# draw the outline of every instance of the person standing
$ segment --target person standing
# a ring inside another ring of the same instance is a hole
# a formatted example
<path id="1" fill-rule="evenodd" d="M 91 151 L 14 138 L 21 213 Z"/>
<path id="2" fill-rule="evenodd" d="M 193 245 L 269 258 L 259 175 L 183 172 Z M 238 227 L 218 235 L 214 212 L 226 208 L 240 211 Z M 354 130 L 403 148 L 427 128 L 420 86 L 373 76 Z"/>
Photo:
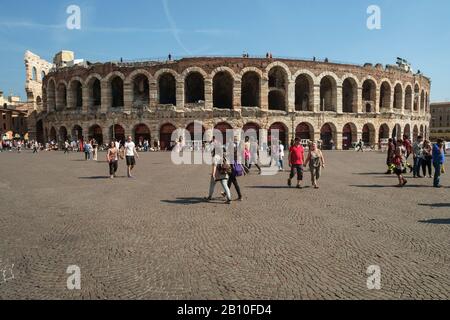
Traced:
<path id="1" fill-rule="evenodd" d="M 133 170 L 136 164 L 136 158 L 140 159 L 139 158 L 139 155 L 136 149 L 135 143 L 132 141 L 132 137 L 130 136 L 129 136 L 124 146 L 126 160 L 127 168 L 127 174 L 128 178 L 133 178 L 132 174 L 132 170 Z"/>
<path id="2" fill-rule="evenodd" d="M 428 170 L 428 177 L 432 179 L 432 145 L 431 145 L 430 141 L 426 140 L 424 141 L 423 150 L 422 169 L 423 176 L 426 177 L 427 175 L 427 168 Z"/>
<path id="3" fill-rule="evenodd" d="M 413 152 L 412 144 L 411 141 L 407 135 L 404 135 L 403 139 L 404 145 L 407 151 L 406 157 L 405 162 L 406 160 L 406 167 L 410 169 L 410 173 L 413 172 L 413 167 L 408 161 L 409 157 Z"/>
<path id="4" fill-rule="evenodd" d="M 399 181 L 398 187 L 403 187 L 407 184 L 407 180 L 403 177 L 404 165 L 403 167 L 404 161 L 403 153 L 404 155 L 403 147 L 399 144 L 395 151 L 394 156 L 392 161 L 394 166 L 394 172 L 397 176 Z"/>
<path id="5" fill-rule="evenodd" d="M 318 184 L 318 180 L 320 179 L 321 173 L 321 169 L 326 167 L 325 166 L 325 162 L 322 151 L 321 150 L 317 148 L 317 144 L 313 142 L 310 148 L 308 156 L 305 162 L 305 166 L 309 165 L 310 170 L 311 174 L 311 180 L 312 184 L 315 189 L 319 189 Z"/>
<path id="6" fill-rule="evenodd" d="M 238 197 L 237 201 L 242 201 L 243 197 L 241 191 L 238 181 L 238 177 L 245 175 L 245 171 L 242 164 L 240 159 L 239 158 L 238 144 L 235 141 L 234 146 L 234 150 L 233 152 L 234 156 L 234 160 L 231 167 L 231 173 L 228 180 L 227 184 L 230 191 L 233 184 L 235 188 L 238 195 Z M 226 192 L 223 192 L 221 196 L 226 197 Z"/>
<path id="7" fill-rule="evenodd" d="M 282 142 L 283 141 L 279 141 L 279 159 L 278 163 L 279 171 L 282 172 L 284 171 L 284 166 L 285 148 Z"/>
<path id="8" fill-rule="evenodd" d="M 290 175 L 288 181 L 288 186 L 291 187 L 292 185 L 292 180 L 297 173 L 297 188 L 300 189 L 302 188 L 301 184 L 303 179 L 303 175 L 304 153 L 304 149 L 300 142 L 300 138 L 296 138 L 294 144 L 290 149 L 289 160 L 289 164 L 291 168 Z"/>
<path id="9" fill-rule="evenodd" d="M 66 140 L 64 143 L 64 154 L 68 154 L 69 153 L 69 149 L 70 145 L 68 141 Z"/>
<path id="10" fill-rule="evenodd" d="M 391 137 L 388 141 L 387 160 L 386 162 L 388 169 L 386 173 L 387 174 L 392 174 L 393 172 L 393 161 L 395 154 L 395 148 L 394 141 Z"/>
<path id="11" fill-rule="evenodd" d="M 413 146 L 414 165 L 413 170 L 413 174 L 414 178 L 422 178 L 420 171 L 422 162 L 423 152 L 423 137 L 419 136 Z"/>
<path id="12" fill-rule="evenodd" d="M 227 150 L 223 150 L 223 156 L 216 153 L 216 147 L 212 151 L 212 169 L 210 183 L 209 194 L 205 201 L 211 201 L 214 193 L 215 187 L 217 182 L 220 182 L 224 190 L 226 197 L 226 204 L 231 204 L 231 193 L 228 184 L 229 175 L 231 172 L 231 167 L 226 159 L 225 152 Z"/>
<path id="13" fill-rule="evenodd" d="M 92 148 L 90 143 L 88 140 L 84 145 L 85 160 L 87 161 L 91 159 L 91 148 Z"/>
<path id="14" fill-rule="evenodd" d="M 115 142 L 112 141 L 109 146 L 107 153 L 107 161 L 109 165 L 110 178 L 113 179 L 116 177 L 116 173 L 118 169 L 119 151 L 116 147 Z"/>
<path id="15" fill-rule="evenodd" d="M 38 153 L 39 145 L 39 144 L 36 140 L 33 144 L 33 154 Z"/>
<path id="16" fill-rule="evenodd" d="M 98 161 L 98 148 L 99 146 L 96 140 L 94 138 L 92 141 L 93 156 L 93 160 L 96 161 Z"/>
<path id="17" fill-rule="evenodd" d="M 438 139 L 436 144 L 433 145 L 432 154 L 432 160 L 435 171 L 434 178 L 434 184 L 433 184 L 435 188 L 440 188 L 442 187 L 440 183 L 440 177 L 442 173 L 443 166 L 445 162 L 445 156 L 443 148 L 443 141 L 442 139 Z"/>
<path id="18" fill-rule="evenodd" d="M 356 151 L 358 152 L 362 151 L 360 152 L 364 152 L 363 146 L 364 148 L 364 141 L 363 143 L 362 139 L 360 139 L 356 146 Z"/>
<path id="19" fill-rule="evenodd" d="M 255 165 L 258 170 L 258 171 L 260 175 L 262 171 L 260 166 L 259 163 L 259 146 L 258 141 L 254 138 L 251 139 L 250 148 L 250 160 L 248 168 L 250 170 L 253 164 L 254 165 Z"/>

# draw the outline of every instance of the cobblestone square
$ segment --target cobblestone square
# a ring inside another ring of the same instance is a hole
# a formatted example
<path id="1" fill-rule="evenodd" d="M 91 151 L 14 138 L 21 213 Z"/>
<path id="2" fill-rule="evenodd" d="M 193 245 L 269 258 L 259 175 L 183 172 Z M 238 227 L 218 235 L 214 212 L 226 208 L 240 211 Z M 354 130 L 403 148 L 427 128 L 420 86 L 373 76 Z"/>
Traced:
<path id="1" fill-rule="evenodd" d="M 396 189 L 397 177 L 384 175 L 385 154 L 375 152 L 360 153 L 335 151 L 326 153 L 327 167 L 320 182 L 321 189 L 289 189 L 286 185 L 287 173 L 270 176 L 251 175 L 240 179 L 245 201 L 225 206 L 219 198 L 211 204 L 201 201 L 207 194 L 210 168 L 206 166 L 173 166 L 168 153 L 142 153 L 135 172 L 136 179 L 121 178 L 126 175 L 124 162 L 120 164 L 118 180 L 108 180 L 107 162 L 85 162 L 81 153 L 44 152 L 34 155 L 30 153 L 0 153 L 0 272 L 0 299 L 450 299 L 450 180 L 448 174 L 443 176 L 444 189 L 432 189 L 432 179 L 410 179 L 407 188 Z M 371 264 L 381 267 L 381 290 L 368 290 L 366 271 Z M 81 290 L 67 290 L 67 270 L 72 264 L 81 268 Z M 309 173 L 305 174 L 306 185 L 310 186 Z"/>

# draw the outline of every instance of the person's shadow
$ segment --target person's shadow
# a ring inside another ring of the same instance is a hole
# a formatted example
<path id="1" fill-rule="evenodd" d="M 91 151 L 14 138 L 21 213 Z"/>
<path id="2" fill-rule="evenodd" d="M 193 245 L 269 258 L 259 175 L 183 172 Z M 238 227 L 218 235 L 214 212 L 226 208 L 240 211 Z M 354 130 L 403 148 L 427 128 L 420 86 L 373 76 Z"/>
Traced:
<path id="1" fill-rule="evenodd" d="M 174 200 L 161 200 L 161 202 L 169 204 L 184 205 L 193 205 L 203 203 L 208 203 L 204 198 L 196 197 L 181 197 L 183 198 L 178 198 Z"/>
<path id="2" fill-rule="evenodd" d="M 450 225 L 450 218 L 446 219 L 435 219 L 423 220 L 419 221 L 419 223 L 428 224 L 439 224 L 446 225 L 444 224 Z"/>

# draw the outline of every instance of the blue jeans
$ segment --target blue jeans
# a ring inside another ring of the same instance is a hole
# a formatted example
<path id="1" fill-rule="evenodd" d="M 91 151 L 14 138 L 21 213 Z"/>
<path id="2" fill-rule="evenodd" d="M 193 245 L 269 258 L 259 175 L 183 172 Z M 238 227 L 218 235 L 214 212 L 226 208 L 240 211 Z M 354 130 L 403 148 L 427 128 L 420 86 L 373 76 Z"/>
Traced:
<path id="1" fill-rule="evenodd" d="M 442 164 L 439 162 L 434 162 L 433 165 L 435 170 L 434 181 L 434 187 L 436 187 L 440 186 L 440 180 Z"/>
<path id="2" fill-rule="evenodd" d="M 420 176 L 420 172 L 422 160 L 422 158 L 416 157 L 414 158 L 414 162 L 413 173 L 414 177 L 418 177 Z"/>

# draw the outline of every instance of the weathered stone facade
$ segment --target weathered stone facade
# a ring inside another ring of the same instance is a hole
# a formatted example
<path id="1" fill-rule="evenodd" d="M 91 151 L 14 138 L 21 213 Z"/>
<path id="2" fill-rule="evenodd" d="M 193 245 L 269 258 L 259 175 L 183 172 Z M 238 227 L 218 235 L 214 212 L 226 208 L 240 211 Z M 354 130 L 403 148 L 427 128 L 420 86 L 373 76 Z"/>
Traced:
<path id="1" fill-rule="evenodd" d="M 429 102 L 430 90 L 430 80 L 422 75 L 406 72 L 395 66 L 368 65 L 360 66 L 300 60 L 247 58 L 187 58 L 176 61 L 128 63 L 101 63 L 54 69 L 43 79 L 43 111 L 38 116 L 37 135 L 42 139 L 54 139 L 100 137 L 105 143 L 114 135 L 121 140 L 125 135 L 144 136 L 153 140 L 160 140 L 163 147 L 167 145 L 170 133 L 176 129 L 191 129 L 194 121 L 202 122 L 205 130 L 211 136 L 211 129 L 242 128 L 280 129 L 286 142 L 295 136 L 313 140 L 323 139 L 327 146 L 332 139 L 337 149 L 347 148 L 361 138 L 371 145 L 376 145 L 380 138 L 389 138 L 395 132 L 398 137 L 404 134 L 412 136 L 428 135 L 430 118 Z"/>

